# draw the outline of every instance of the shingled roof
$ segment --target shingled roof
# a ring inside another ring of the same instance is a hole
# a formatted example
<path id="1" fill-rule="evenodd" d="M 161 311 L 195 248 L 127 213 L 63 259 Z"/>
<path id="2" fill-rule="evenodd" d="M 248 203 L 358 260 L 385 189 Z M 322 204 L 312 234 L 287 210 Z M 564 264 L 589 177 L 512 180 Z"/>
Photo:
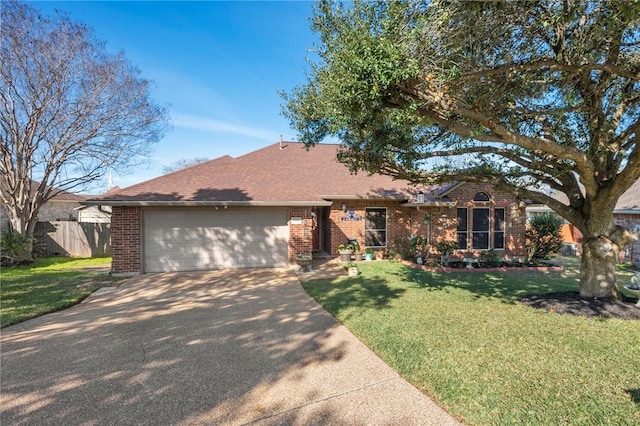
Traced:
<path id="1" fill-rule="evenodd" d="M 60 202 L 74 202 L 79 203 L 87 198 L 58 188 L 53 187 L 52 192 L 52 196 L 50 200 Z M 35 181 L 31 180 L 30 184 L 31 186 L 31 194 L 35 194 L 38 190 L 40 183 Z M 0 181 L 0 189 L 3 193 L 7 193 L 7 183 L 4 177 Z"/>
<path id="2" fill-rule="evenodd" d="M 143 182 L 87 201 L 87 204 L 126 205 L 215 205 L 219 204 L 240 205 L 328 205 L 332 199 L 382 198 L 389 199 L 412 200 L 418 190 L 405 181 L 381 175 L 369 175 L 365 173 L 351 174 L 347 168 L 336 160 L 339 144 L 320 144 L 307 150 L 301 142 L 277 143 L 236 158 L 225 156 Z"/>
<path id="3" fill-rule="evenodd" d="M 614 212 L 617 213 L 633 213 L 637 214 L 640 213 L 640 180 L 637 180 L 619 199 L 615 207 Z"/>

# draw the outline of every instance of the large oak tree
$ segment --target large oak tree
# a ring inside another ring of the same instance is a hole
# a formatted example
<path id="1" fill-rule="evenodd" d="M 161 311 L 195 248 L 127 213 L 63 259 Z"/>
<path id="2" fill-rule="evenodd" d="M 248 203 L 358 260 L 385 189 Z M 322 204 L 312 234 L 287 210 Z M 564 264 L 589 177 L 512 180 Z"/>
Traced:
<path id="1" fill-rule="evenodd" d="M 640 4 L 636 1 L 504 1 L 478 2 L 433 0 L 421 2 L 413 1 L 336 3 L 323 0 L 317 3 L 312 26 L 320 39 L 307 82 L 285 95 L 284 110 L 304 143 L 312 145 L 328 137 L 338 137 L 344 145 L 339 158 L 353 170 L 383 173 L 418 182 L 451 181 L 488 182 L 519 197 L 545 204 L 573 224 L 584 234 L 580 292 L 585 297 L 620 296 L 614 279 L 616 253 L 630 241 L 631 235 L 614 224 L 613 210 L 617 200 L 640 176 L 640 150 L 638 146 L 640 83 Z"/>
<path id="2" fill-rule="evenodd" d="M 88 27 L 71 21 L 63 13 L 47 18 L 29 5 L 13 1 L 3 1 L 0 7 L 0 179 L 2 199 L 14 231 L 29 239 L 33 234 L 39 208 L 56 194 L 57 189 L 76 191 L 103 177 L 107 169 L 124 171 L 148 154 L 151 143 L 158 141 L 166 127 L 167 117 L 165 108 L 150 102 L 150 82 L 140 77 L 140 72 L 127 61 L 123 53 L 110 54 Z M 32 187 L 32 180 L 37 180 L 39 185 Z"/>

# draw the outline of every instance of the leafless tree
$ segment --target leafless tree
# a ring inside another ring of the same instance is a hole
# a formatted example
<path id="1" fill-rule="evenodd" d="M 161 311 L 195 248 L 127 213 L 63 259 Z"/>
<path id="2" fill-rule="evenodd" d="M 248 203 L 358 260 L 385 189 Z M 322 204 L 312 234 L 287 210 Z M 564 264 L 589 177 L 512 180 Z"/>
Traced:
<path id="1" fill-rule="evenodd" d="M 73 22 L 63 13 L 45 17 L 30 5 L 14 1 L 3 1 L 0 13 L 2 25 L 0 36 L 0 173 L 2 188 L 1 197 L 14 230 L 27 238 L 33 235 L 39 208 L 55 195 L 56 189 L 79 191 L 102 177 L 108 168 L 124 172 L 147 155 L 152 144 L 160 139 L 168 124 L 166 108 L 153 104 L 150 98 L 150 82 L 142 78 L 138 69 L 129 63 L 122 52 L 110 55 L 88 26 Z M 32 190 L 32 180 L 37 180 L 40 184 Z"/>

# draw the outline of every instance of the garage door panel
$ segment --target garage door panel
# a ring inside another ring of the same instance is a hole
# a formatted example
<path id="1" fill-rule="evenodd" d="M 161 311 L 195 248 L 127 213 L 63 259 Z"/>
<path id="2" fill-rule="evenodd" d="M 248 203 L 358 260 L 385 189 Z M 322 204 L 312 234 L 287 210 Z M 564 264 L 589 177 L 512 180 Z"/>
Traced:
<path id="1" fill-rule="evenodd" d="M 286 209 L 248 209 L 231 209 L 222 211 L 193 209 L 172 210 L 150 210 L 145 212 L 144 221 L 144 255 L 146 272 L 201 270 L 211 269 L 284 266 L 288 265 L 288 241 L 289 235 Z"/>

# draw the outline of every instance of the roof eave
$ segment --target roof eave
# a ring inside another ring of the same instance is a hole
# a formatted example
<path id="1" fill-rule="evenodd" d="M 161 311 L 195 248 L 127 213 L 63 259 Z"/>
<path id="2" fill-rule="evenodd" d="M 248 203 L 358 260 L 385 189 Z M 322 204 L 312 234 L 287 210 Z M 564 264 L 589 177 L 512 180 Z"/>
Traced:
<path id="1" fill-rule="evenodd" d="M 252 207 L 296 207 L 319 206 L 329 206 L 333 203 L 323 200 L 295 201 L 149 201 L 133 200 L 129 201 L 117 200 L 88 200 L 80 203 L 87 206 L 93 206 L 104 205 L 120 207 L 221 207 Z"/>
<path id="2" fill-rule="evenodd" d="M 359 200 L 357 199 L 366 200 L 394 200 L 403 201 L 408 200 L 408 197 L 403 195 L 390 196 L 376 195 L 360 195 L 354 194 L 352 195 L 318 195 L 319 198 L 326 200 Z"/>
<path id="3" fill-rule="evenodd" d="M 613 213 L 616 214 L 627 214 L 640 215 L 640 209 L 635 209 L 631 208 L 633 209 L 614 209 Z"/>
<path id="4" fill-rule="evenodd" d="M 421 203 L 417 202 L 410 202 L 403 204 L 404 206 L 413 207 L 455 207 L 458 203 L 454 201 L 426 201 Z"/>

